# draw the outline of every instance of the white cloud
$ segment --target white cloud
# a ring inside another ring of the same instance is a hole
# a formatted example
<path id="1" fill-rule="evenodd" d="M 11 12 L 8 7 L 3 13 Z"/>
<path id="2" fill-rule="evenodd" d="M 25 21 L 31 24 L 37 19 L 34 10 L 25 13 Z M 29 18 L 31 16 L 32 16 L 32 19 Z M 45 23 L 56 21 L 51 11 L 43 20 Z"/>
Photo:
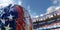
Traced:
<path id="1" fill-rule="evenodd" d="M 48 8 L 46 14 L 48 14 L 60 9 L 60 6 L 52 6 Z"/>
<path id="2" fill-rule="evenodd" d="M 40 16 L 43 16 L 45 14 L 40 14 Z"/>
<path id="3" fill-rule="evenodd" d="M 9 5 L 10 4 L 15 4 L 22 5 L 22 1 L 21 0 L 17 0 L 17 2 L 16 2 L 13 0 L 0 0 L 0 7 L 4 7 Z"/>
<path id="4" fill-rule="evenodd" d="M 4 7 L 10 4 L 13 4 L 15 2 L 12 0 L 0 0 L 0 7 Z"/>
<path id="5" fill-rule="evenodd" d="M 47 10 L 46 14 L 48 14 L 57 10 L 60 9 L 60 0 L 53 0 L 53 2 L 54 6 L 49 6 L 51 7 L 47 8 Z M 55 5 L 56 5 L 56 6 L 55 7 Z"/>
<path id="6" fill-rule="evenodd" d="M 53 2 L 53 4 L 57 4 L 58 2 L 59 1 L 55 0 Z"/>
<path id="7" fill-rule="evenodd" d="M 36 16 L 32 16 L 32 18 L 38 18 L 39 16 L 37 14 Z"/>
<path id="8" fill-rule="evenodd" d="M 60 8 L 60 6 L 56 7 L 56 10 L 59 10 Z"/>
<path id="9" fill-rule="evenodd" d="M 55 6 L 52 6 L 48 8 L 46 14 L 48 14 L 55 11 Z"/>
<path id="10" fill-rule="evenodd" d="M 38 18 L 40 16 L 35 13 L 32 13 L 31 16 L 31 18 Z"/>
<path id="11" fill-rule="evenodd" d="M 40 16 L 34 16 L 36 18 Z"/>
<path id="12" fill-rule="evenodd" d="M 22 1 L 20 0 L 18 1 L 18 5 L 22 5 Z"/>
<path id="13" fill-rule="evenodd" d="M 3 3 L 9 3 L 7 4 L 13 3 L 13 0 L 0 0 L 0 4 Z"/>

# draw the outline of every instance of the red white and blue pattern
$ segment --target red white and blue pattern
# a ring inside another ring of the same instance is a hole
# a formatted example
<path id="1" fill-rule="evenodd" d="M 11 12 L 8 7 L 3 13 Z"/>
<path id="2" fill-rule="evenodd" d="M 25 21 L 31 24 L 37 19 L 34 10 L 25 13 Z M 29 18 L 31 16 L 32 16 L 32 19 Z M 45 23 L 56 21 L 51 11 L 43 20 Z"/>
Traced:
<path id="1" fill-rule="evenodd" d="M 13 7 L 11 3 L 9 6 L 2 8 L 0 8 L 0 30 L 26 30 L 22 27 L 26 26 L 24 25 L 25 23 L 24 21 L 23 10 L 19 10 L 19 6 L 15 5 Z M 20 16 L 20 14 L 21 14 L 21 15 Z M 21 20 L 20 21 L 20 19 L 21 19 Z M 22 24 L 22 22 L 23 22 L 23 23 Z M 19 27 L 18 28 L 18 26 L 19 26 Z"/>

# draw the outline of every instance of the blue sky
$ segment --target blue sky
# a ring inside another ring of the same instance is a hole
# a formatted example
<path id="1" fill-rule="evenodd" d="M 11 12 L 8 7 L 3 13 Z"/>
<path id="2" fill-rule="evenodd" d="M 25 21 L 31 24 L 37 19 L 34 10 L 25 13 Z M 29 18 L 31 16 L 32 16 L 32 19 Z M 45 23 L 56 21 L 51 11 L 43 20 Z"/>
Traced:
<path id="1" fill-rule="evenodd" d="M 29 11 L 29 12 L 32 17 L 36 17 L 41 16 L 47 13 L 49 13 L 54 11 L 56 11 L 52 9 L 60 9 L 59 8 L 60 4 L 60 0 L 0 0 L 1 2 L 0 3 L 0 7 L 3 3 L 3 5 L 7 5 L 7 3 L 16 3 L 20 5 Z M 2 4 L 1 5 L 1 3 L 2 3 Z M 55 8 L 55 7 L 56 7 L 57 8 Z"/>
<path id="2" fill-rule="evenodd" d="M 23 5 L 27 10 L 27 6 L 30 6 L 30 14 L 33 15 L 38 15 L 46 13 L 46 9 L 50 6 L 52 5 L 51 0 L 23 0 Z"/>
<path id="3" fill-rule="evenodd" d="M 30 13 L 33 17 L 34 16 L 42 14 L 45 14 L 47 10 L 48 7 L 52 5 L 52 1 L 50 0 L 23 0 L 23 4 L 22 4 L 24 8 L 28 9 L 27 8 L 29 5 L 30 7 Z"/>
<path id="4" fill-rule="evenodd" d="M 46 14 L 46 13 L 50 13 L 51 12 L 56 10 L 53 10 L 53 8 L 56 9 L 55 7 L 56 7 L 60 6 L 60 4 L 59 6 L 60 0 L 22 0 L 22 6 L 29 11 L 31 16 L 34 17 L 32 16 L 37 16 L 41 15 L 39 16 Z"/>

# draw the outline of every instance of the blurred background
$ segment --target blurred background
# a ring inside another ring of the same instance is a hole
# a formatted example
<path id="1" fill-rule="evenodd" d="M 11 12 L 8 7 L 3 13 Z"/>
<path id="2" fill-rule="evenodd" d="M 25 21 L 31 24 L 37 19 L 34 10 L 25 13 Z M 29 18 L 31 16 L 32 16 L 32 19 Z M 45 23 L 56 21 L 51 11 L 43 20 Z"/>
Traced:
<path id="1" fill-rule="evenodd" d="M 16 4 L 21 6 L 26 10 L 28 11 L 26 11 L 31 18 L 32 22 L 31 20 L 32 23 L 32 27 L 33 25 L 32 29 L 35 30 L 53 30 L 51 29 L 55 30 L 53 29 L 59 29 L 60 27 L 60 0 L 0 0 L 0 8 L 2 8 L 9 5 L 10 4 Z M 29 20 L 27 23 L 28 25 Z M 27 29 L 28 29 L 28 28 L 27 27 Z"/>

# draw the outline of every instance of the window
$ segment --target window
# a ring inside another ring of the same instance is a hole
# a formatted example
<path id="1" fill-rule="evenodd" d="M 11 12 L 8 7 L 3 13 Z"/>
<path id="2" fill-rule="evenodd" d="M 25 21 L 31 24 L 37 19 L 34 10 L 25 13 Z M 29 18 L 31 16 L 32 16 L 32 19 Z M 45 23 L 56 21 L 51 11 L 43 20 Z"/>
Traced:
<path id="1" fill-rule="evenodd" d="M 53 17 L 53 15 L 52 15 L 49 17 Z"/>
<path id="2" fill-rule="evenodd" d="M 57 13 L 57 15 L 60 15 L 60 13 Z"/>
<path id="3" fill-rule="evenodd" d="M 60 18 L 57 18 L 57 20 L 60 20 Z"/>
<path id="4" fill-rule="evenodd" d="M 56 16 L 56 14 L 53 15 Z"/>

